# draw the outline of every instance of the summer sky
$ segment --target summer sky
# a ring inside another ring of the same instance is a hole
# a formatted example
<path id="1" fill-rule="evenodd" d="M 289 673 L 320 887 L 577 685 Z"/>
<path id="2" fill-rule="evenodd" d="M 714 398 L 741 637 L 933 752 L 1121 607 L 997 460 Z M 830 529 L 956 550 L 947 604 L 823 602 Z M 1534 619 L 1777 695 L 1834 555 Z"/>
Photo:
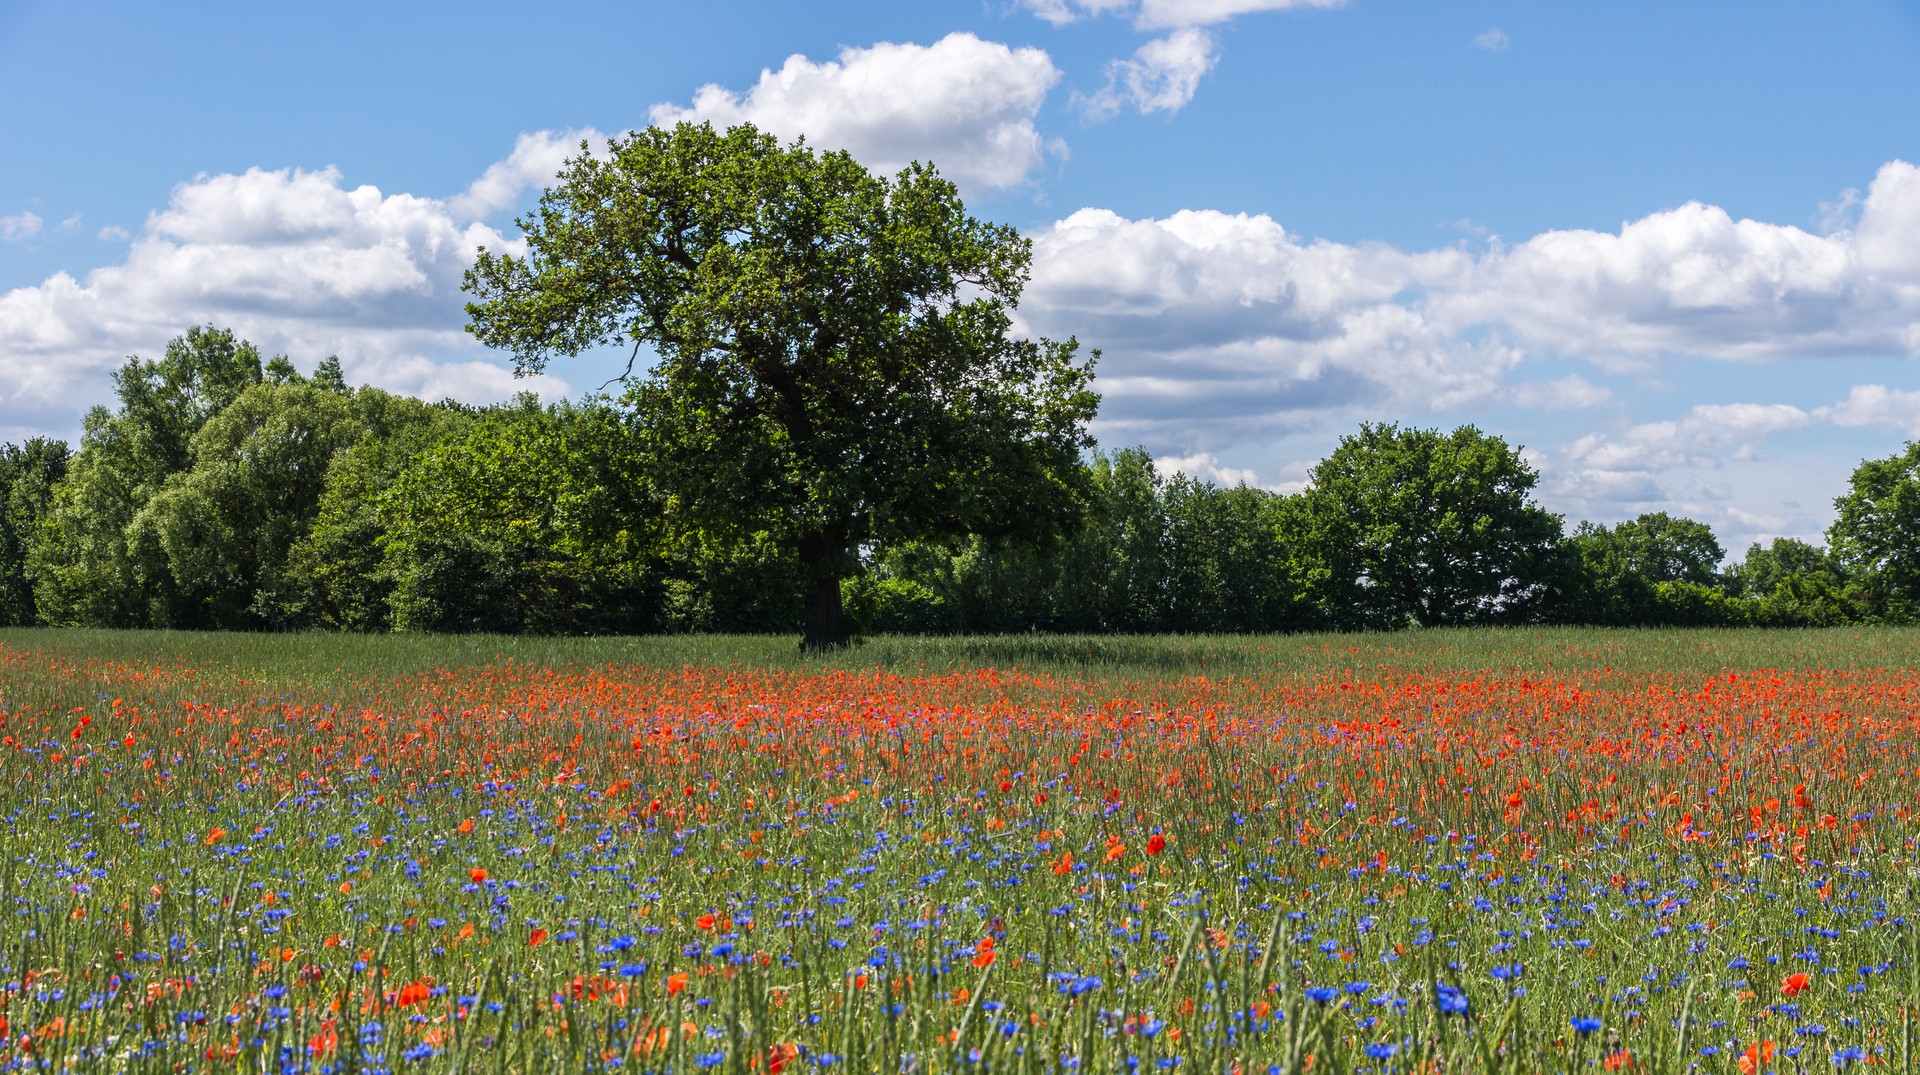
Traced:
<path id="1" fill-rule="evenodd" d="M 1287 490 L 1363 419 L 1446 429 L 1469 422 L 1523 447 L 1543 476 L 1538 499 L 1572 523 L 1662 510 L 1710 522 L 1731 554 L 1776 534 L 1819 540 L 1853 467 L 1920 435 L 1920 5 L 1908 0 L 1625 0 L 1579 4 L 1421 0 L 972 0 L 457 3 L 90 3 L 0 0 L 0 440 L 45 433 L 75 440 L 86 407 L 111 401 L 110 373 L 130 354 L 154 356 L 191 324 L 227 326 L 306 369 L 338 353 L 351 380 L 482 403 L 531 387 L 550 397 L 586 395 L 618 372 L 625 356 L 587 355 L 530 382 L 465 336 L 460 276 L 476 247 L 513 248 L 514 222 L 578 145 L 651 123 L 746 120 L 889 170 L 921 158 L 956 180 L 976 214 L 1017 225 L 1034 240 L 1033 278 L 1020 308 L 1021 329 L 1101 348 L 1102 446 L 1143 445 L 1169 470 Z"/>

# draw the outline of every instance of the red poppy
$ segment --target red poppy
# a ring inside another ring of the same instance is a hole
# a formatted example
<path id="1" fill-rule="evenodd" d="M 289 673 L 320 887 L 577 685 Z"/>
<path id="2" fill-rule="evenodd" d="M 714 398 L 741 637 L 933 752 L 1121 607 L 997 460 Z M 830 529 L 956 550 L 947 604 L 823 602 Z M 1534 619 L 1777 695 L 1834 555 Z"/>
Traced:
<path id="1" fill-rule="evenodd" d="M 1793 997 L 1806 990 L 1811 984 L 1810 976 L 1806 973 L 1793 973 L 1782 980 L 1780 991 L 1784 996 Z"/>
<path id="2" fill-rule="evenodd" d="M 471 881 L 477 884 L 485 882 L 488 877 L 488 872 L 483 868 L 476 867 L 469 870 L 469 874 Z"/>
<path id="3" fill-rule="evenodd" d="M 981 939 L 972 958 L 972 962 L 975 967 L 983 969 L 991 965 L 998 956 L 994 949 L 994 939 L 989 936 Z"/>
<path id="4" fill-rule="evenodd" d="M 1152 856 L 1160 854 L 1165 848 L 1167 841 L 1163 835 L 1156 833 L 1149 837 L 1145 850 L 1147 855 Z"/>

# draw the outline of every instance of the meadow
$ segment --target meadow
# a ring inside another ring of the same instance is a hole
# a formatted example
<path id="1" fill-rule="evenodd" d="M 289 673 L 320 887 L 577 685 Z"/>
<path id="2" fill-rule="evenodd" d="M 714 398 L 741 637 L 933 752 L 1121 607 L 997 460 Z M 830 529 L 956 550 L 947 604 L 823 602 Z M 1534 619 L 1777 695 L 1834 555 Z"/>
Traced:
<path id="1" fill-rule="evenodd" d="M 802 656 L 786 638 L 609 639 L 0 631 L 0 1068 L 9 1071 L 773 1072 L 1449 1072 L 1914 1070 L 1920 946 L 1914 918 L 1920 759 L 1920 630 L 1825 631 L 1432 631 L 1368 636 L 883 638 L 827 658 Z"/>

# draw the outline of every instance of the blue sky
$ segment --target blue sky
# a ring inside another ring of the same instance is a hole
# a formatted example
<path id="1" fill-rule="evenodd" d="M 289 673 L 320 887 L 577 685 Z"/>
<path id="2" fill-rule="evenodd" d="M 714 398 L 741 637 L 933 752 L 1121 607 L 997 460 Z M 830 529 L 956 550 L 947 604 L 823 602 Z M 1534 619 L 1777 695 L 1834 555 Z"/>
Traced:
<path id="1" fill-rule="evenodd" d="M 0 3 L 0 437 L 71 436 L 125 354 L 154 354 L 189 324 L 227 324 L 305 367 L 338 352 L 351 377 L 425 395 L 487 401 L 530 386 L 554 396 L 595 388 L 619 363 L 592 355 L 527 383 L 463 336 L 459 275 L 476 244 L 511 244 L 513 221 L 579 139 L 685 117 L 760 125 L 849 150 L 880 169 L 928 158 L 961 183 L 972 210 L 1023 228 L 1037 244 L 1023 327 L 1102 348 L 1103 445 L 1143 444 L 1170 468 L 1296 490 L 1312 464 L 1363 419 L 1447 428 L 1469 421 L 1525 447 L 1543 476 L 1539 499 L 1573 523 L 1665 510 L 1711 522 L 1731 554 L 1774 534 L 1818 538 L 1853 466 L 1920 435 L 1920 5 L 1902 1 L 1557 4 L 1366 0 L 917 0 L 913 3 L 501 4 L 144 4 Z"/>

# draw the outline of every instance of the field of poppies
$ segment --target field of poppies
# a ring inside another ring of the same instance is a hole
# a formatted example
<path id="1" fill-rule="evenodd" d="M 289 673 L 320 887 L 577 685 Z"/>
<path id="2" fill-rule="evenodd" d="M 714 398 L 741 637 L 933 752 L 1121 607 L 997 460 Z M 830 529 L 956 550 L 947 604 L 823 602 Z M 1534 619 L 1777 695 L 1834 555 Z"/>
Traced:
<path id="1" fill-rule="evenodd" d="M 1413 1072 L 1913 1070 L 1920 974 L 1915 892 L 1920 801 L 1920 633 L 1433 632 L 1369 637 L 882 640 L 828 661 L 802 659 L 783 638 L 565 641 L 4 631 L 0 644 L 0 1068 L 9 1071 L 996 1071 Z"/>

